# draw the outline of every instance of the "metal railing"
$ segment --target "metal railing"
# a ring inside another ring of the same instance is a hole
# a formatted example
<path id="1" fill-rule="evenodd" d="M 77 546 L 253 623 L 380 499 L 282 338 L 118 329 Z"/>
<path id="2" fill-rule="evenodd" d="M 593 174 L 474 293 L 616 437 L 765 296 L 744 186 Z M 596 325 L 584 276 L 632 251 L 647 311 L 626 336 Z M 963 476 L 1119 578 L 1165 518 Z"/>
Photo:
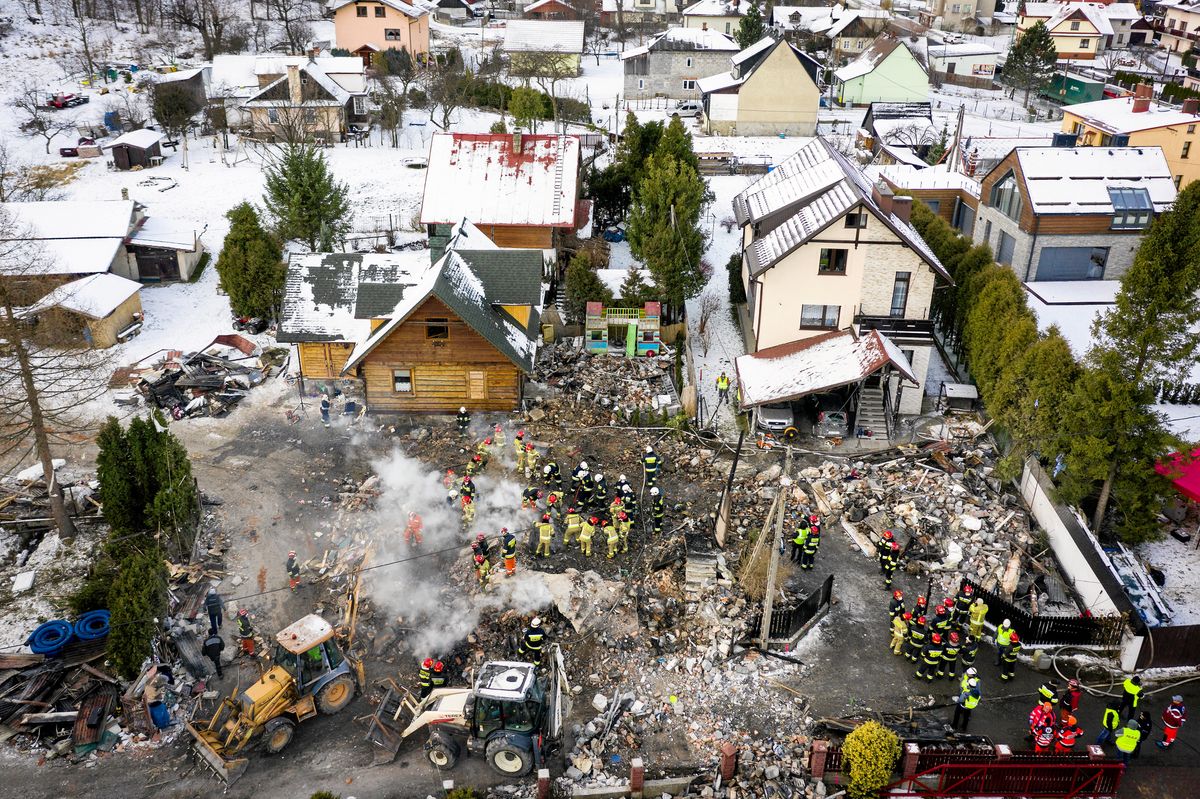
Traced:
<path id="1" fill-rule="evenodd" d="M 1009 619 L 1024 645 L 1084 645 L 1113 647 L 1119 645 L 1125 625 L 1124 617 L 1102 617 L 1033 615 L 998 594 L 987 590 L 972 580 L 964 578 L 960 585 L 971 585 L 976 597 L 983 598 L 988 608 L 987 620 L 997 626 L 1005 619 Z"/>

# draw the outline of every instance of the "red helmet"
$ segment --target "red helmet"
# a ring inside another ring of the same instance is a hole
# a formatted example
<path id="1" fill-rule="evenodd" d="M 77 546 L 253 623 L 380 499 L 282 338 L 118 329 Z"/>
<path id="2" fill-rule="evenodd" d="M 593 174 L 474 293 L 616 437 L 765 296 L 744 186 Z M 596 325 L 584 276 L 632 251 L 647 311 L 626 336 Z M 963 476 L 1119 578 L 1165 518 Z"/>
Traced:
<path id="1" fill-rule="evenodd" d="M 470 475 L 465 475 L 463 478 L 463 483 L 465 484 L 469 484 L 473 481 Z"/>
<path id="2" fill-rule="evenodd" d="M 949 637 L 950 642 L 956 644 L 959 642 L 959 634 L 956 632 L 950 632 Z"/>
<path id="3" fill-rule="evenodd" d="M 922 607 L 926 606 L 927 602 L 926 597 L 922 595 L 918 595 L 916 602 L 918 606 Z"/>
<path id="4" fill-rule="evenodd" d="M 889 529 L 885 529 L 882 535 L 883 539 L 888 541 L 892 540 L 894 536 L 893 532 Z"/>
<path id="5" fill-rule="evenodd" d="M 474 562 L 478 565 L 484 563 L 484 559 L 481 554 L 476 554 L 474 557 Z"/>
<path id="6" fill-rule="evenodd" d="M 932 634 L 932 642 L 939 645 L 942 641 L 940 633 L 936 632 Z"/>
<path id="7" fill-rule="evenodd" d="M 476 537 L 476 541 L 481 541 L 485 540 L 486 536 L 483 532 L 479 532 Z"/>
<path id="8" fill-rule="evenodd" d="M 516 436 L 519 438 L 523 438 L 525 434 L 525 429 L 521 429 L 517 431 Z"/>
<path id="9" fill-rule="evenodd" d="M 922 615 L 921 614 L 918 618 L 918 623 L 923 625 L 927 623 L 927 621 L 926 616 Z"/>
<path id="10" fill-rule="evenodd" d="M 475 454 L 472 458 L 473 461 L 477 462 L 481 462 L 482 458 L 480 454 Z"/>
<path id="11" fill-rule="evenodd" d="M 590 517 L 589 522 L 594 525 L 598 523 L 598 518 L 594 516 Z"/>
<path id="12" fill-rule="evenodd" d="M 628 518 L 627 514 L 623 511 L 619 513 L 619 518 L 624 521 Z"/>
<path id="13" fill-rule="evenodd" d="M 815 514 L 810 514 L 809 519 L 810 523 L 816 523 L 819 521 L 819 517 Z"/>
<path id="14" fill-rule="evenodd" d="M 493 442 L 491 437 L 486 437 L 483 443 L 490 446 Z"/>
<path id="15" fill-rule="evenodd" d="M 533 451 L 535 447 L 533 443 L 527 443 L 525 447 L 527 451 Z"/>
<path id="16" fill-rule="evenodd" d="M 434 662 L 432 658 L 426 658 L 422 663 L 422 667 L 428 669 L 433 667 Z"/>
<path id="17" fill-rule="evenodd" d="M 576 511 L 577 510 L 573 507 L 569 507 L 568 509 L 568 513 L 575 513 Z"/>
<path id="18" fill-rule="evenodd" d="M 935 612 L 937 616 L 942 616 L 946 614 L 946 609 L 944 606 L 938 605 Z"/>
<path id="19" fill-rule="evenodd" d="M 895 590 L 893 594 L 894 598 L 897 599 L 903 599 L 903 592 L 900 590 Z"/>
<path id="20" fill-rule="evenodd" d="M 901 550 L 897 542 L 893 541 L 892 540 L 890 547 L 893 552 L 897 552 Z"/>
<path id="21" fill-rule="evenodd" d="M 243 617 L 248 615 L 248 611 L 244 608 L 243 608 L 239 610 L 237 615 L 240 617 Z"/>
<path id="22" fill-rule="evenodd" d="M 448 468 L 446 472 L 447 475 L 451 475 L 455 474 L 455 470 L 452 468 Z"/>
<path id="23" fill-rule="evenodd" d="M 551 518 L 549 514 L 543 514 L 542 519 L 543 522 L 547 522 L 550 521 L 550 517 Z"/>
<path id="24" fill-rule="evenodd" d="M 943 606 L 947 608 L 952 608 L 954 604 L 954 600 L 950 597 L 946 597 L 943 601 Z"/>
<path id="25" fill-rule="evenodd" d="M 548 504 L 553 504 L 557 502 L 558 498 L 555 492 L 551 491 L 549 496 L 547 500 Z M 538 495 L 540 499 L 542 494 L 539 490 Z"/>
<path id="26" fill-rule="evenodd" d="M 912 618 L 912 613 L 907 611 L 903 614 L 902 618 L 906 621 L 910 621 Z"/>
<path id="27" fill-rule="evenodd" d="M 1017 633 L 1013 632 L 1010 638 L 1010 642 L 1019 642 L 1019 637 Z"/>
<path id="28" fill-rule="evenodd" d="M 288 552 L 288 557 L 295 557 L 297 552 L 293 550 Z"/>
<path id="29" fill-rule="evenodd" d="M 502 432 L 502 424 L 498 423 L 494 425 L 494 429 L 497 433 Z"/>
<path id="30" fill-rule="evenodd" d="M 509 532 L 508 528 L 506 527 L 501 527 L 500 532 L 503 535 L 508 534 Z"/>
<path id="31" fill-rule="evenodd" d="M 444 663 L 439 660 L 433 665 L 433 670 L 436 672 L 440 672 L 444 671 L 445 667 Z"/>
<path id="32" fill-rule="evenodd" d="M 969 584 L 963 585 L 963 590 L 964 594 L 969 595 L 973 593 L 973 587 Z"/>

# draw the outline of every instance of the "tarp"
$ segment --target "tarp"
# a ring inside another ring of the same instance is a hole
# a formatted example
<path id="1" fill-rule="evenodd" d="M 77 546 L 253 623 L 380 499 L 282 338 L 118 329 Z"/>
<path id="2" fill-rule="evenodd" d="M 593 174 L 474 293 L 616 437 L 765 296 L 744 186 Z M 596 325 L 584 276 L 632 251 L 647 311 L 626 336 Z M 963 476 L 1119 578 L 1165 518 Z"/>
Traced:
<path id="1" fill-rule="evenodd" d="M 1177 491 L 1192 500 L 1200 502 L 1200 449 L 1192 451 L 1190 458 L 1180 453 L 1173 453 L 1156 465 L 1155 471 L 1171 480 Z"/>

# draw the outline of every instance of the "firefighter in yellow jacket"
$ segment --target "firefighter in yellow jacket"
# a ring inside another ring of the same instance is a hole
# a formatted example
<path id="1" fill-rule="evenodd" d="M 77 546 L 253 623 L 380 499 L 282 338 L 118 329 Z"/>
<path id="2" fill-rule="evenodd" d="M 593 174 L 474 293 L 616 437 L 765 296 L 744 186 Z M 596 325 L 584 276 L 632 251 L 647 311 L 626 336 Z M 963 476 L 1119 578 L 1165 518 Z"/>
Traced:
<path id="1" fill-rule="evenodd" d="M 592 540 L 598 520 L 596 517 L 590 517 L 581 524 L 579 535 L 579 542 L 581 547 L 582 553 L 585 557 L 590 557 L 592 548 Z"/>
<path id="2" fill-rule="evenodd" d="M 610 559 L 614 558 L 618 550 L 620 541 L 619 530 L 615 525 L 610 525 L 607 519 L 601 522 L 601 529 L 606 533 L 607 553 L 607 558 Z"/>
<path id="3" fill-rule="evenodd" d="M 535 554 L 539 557 L 551 555 L 551 548 L 554 532 L 554 528 L 549 514 L 544 514 L 540 522 L 537 527 L 539 539 L 539 543 Z"/>
<path id="4" fill-rule="evenodd" d="M 565 517 L 564 547 L 568 546 L 576 537 L 580 535 L 583 520 L 581 516 L 574 507 L 569 508 Z"/>

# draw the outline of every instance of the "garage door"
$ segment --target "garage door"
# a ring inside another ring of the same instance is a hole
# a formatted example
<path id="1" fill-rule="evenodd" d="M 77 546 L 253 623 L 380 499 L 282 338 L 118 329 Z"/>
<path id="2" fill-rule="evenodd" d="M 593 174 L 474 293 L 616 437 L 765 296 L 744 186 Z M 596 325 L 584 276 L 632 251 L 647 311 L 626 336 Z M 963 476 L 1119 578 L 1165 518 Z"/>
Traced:
<path id="1" fill-rule="evenodd" d="M 176 254 L 173 250 L 147 249 L 135 251 L 134 255 L 138 266 L 139 278 L 140 282 L 158 282 L 179 280 L 180 276 Z"/>

